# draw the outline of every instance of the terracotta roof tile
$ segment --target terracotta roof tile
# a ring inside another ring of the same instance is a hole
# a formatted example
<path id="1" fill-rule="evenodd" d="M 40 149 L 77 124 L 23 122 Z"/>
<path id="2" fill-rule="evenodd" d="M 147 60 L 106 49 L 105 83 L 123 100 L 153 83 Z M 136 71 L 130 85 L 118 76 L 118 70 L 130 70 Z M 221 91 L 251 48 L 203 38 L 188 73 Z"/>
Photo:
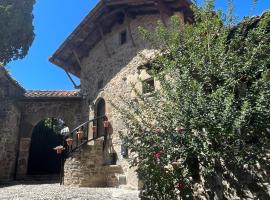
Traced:
<path id="1" fill-rule="evenodd" d="M 80 97 L 80 95 L 79 91 L 47 91 L 33 90 L 29 90 L 23 95 L 27 98 L 58 98 L 65 97 L 63 98 L 70 97 Z"/>

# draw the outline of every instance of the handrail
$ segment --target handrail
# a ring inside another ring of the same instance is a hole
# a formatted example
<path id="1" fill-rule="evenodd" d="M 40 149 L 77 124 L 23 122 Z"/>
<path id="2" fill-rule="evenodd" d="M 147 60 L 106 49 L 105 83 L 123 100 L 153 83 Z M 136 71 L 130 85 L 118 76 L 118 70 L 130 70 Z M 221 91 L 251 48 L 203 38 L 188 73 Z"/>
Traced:
<path id="1" fill-rule="evenodd" d="M 106 133 L 102 133 L 101 135 L 94 135 L 95 134 L 101 134 L 97 132 L 99 130 L 97 130 L 94 132 L 93 132 L 93 136 L 90 140 L 89 137 L 90 123 L 94 123 L 92 124 L 92 128 L 94 125 L 97 125 L 98 120 L 103 119 L 103 121 L 105 121 L 104 119 L 107 119 L 106 115 L 102 115 L 94 118 L 83 123 L 77 127 L 67 135 L 66 135 L 64 139 L 70 138 L 73 140 L 73 144 L 75 143 L 75 145 L 70 145 L 71 146 L 63 145 L 67 147 L 68 151 L 65 151 L 68 155 L 76 150 L 84 144 L 90 141 L 97 139 L 106 135 Z M 79 138 L 77 135 L 79 130 L 83 131 L 83 137 L 79 139 Z M 107 130 L 105 129 L 104 131 L 106 132 Z M 96 130 L 98 127 L 96 126 Z M 97 124 L 94 124 L 95 123 Z"/>
<path id="2" fill-rule="evenodd" d="M 74 129 L 72 129 L 74 130 L 69 133 L 71 134 L 73 132 L 77 131 L 78 129 L 85 125 L 89 123 L 97 120 L 103 118 L 107 116 L 105 115 L 97 117 L 96 117 L 83 123 Z"/>
<path id="3" fill-rule="evenodd" d="M 70 151 L 69 150 L 66 154 L 65 153 L 66 157 L 68 157 L 68 155 L 72 153 L 78 149 L 85 144 L 89 142 L 93 141 L 102 137 L 106 135 L 100 135 L 99 137 L 93 138 L 83 142 L 79 145 L 74 148 Z"/>
<path id="4" fill-rule="evenodd" d="M 107 138 L 107 134 L 108 122 L 105 128 L 105 123 L 108 119 L 106 115 L 102 115 L 94 118 L 83 123 L 64 136 L 63 141 L 62 147 L 61 162 L 60 184 L 63 184 L 64 170 L 64 163 L 67 157 L 68 157 L 74 152 L 80 148 L 84 145 L 91 141 L 93 141 L 99 138 L 104 137 L 103 147 L 103 151 L 106 145 Z M 93 132 L 93 136 L 89 139 L 90 122 L 91 124 L 92 122 L 92 129 L 95 125 L 95 131 L 91 131 Z M 101 129 L 105 132 L 101 133 L 97 131 L 101 131 L 97 128 L 100 128 L 99 120 L 100 120 L 103 119 L 102 124 L 103 129 Z M 69 145 L 67 140 L 67 138 L 68 140 L 69 138 L 70 142 Z"/>

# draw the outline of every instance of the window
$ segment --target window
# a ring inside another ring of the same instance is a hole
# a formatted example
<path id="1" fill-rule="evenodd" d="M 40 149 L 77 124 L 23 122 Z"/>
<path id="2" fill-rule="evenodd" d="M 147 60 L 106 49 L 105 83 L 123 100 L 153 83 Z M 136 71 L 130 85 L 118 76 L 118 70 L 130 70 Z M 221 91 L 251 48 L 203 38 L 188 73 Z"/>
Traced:
<path id="1" fill-rule="evenodd" d="M 120 35 L 120 44 L 122 45 L 126 43 L 127 41 L 127 31 L 125 30 L 121 32 Z"/>
<path id="2" fill-rule="evenodd" d="M 98 86 L 97 84 L 98 90 L 101 90 L 103 87 L 103 79 L 99 81 L 98 82 Z"/>
<path id="3" fill-rule="evenodd" d="M 100 117 L 105 115 L 105 100 L 102 98 L 101 98 L 97 100 L 96 107 L 96 113 L 95 117 Z M 105 131 L 103 123 L 103 118 L 99 118 L 96 122 L 97 130 L 97 132 L 95 136 L 101 136 L 105 134 Z"/>
<path id="4" fill-rule="evenodd" d="M 143 92 L 144 94 L 153 92 L 154 90 L 155 92 L 155 86 L 154 79 L 152 78 L 148 79 L 143 81 Z"/>

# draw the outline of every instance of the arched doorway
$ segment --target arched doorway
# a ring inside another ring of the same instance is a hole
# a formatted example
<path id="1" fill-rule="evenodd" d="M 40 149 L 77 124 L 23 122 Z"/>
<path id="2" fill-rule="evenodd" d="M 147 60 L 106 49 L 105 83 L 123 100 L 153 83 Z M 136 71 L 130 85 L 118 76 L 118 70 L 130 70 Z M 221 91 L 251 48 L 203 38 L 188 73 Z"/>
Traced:
<path id="1" fill-rule="evenodd" d="M 27 175 L 37 175 L 60 174 L 61 168 L 61 160 L 60 156 L 56 154 L 56 152 L 52 149 L 56 146 L 60 145 L 63 141 L 63 136 L 59 134 L 65 126 L 64 121 L 53 118 L 49 118 L 39 122 L 34 128 L 32 134 L 31 142 L 29 152 L 28 162 Z"/>
<path id="2" fill-rule="evenodd" d="M 105 114 L 105 100 L 103 98 L 99 98 L 97 101 L 96 106 L 96 117 L 104 116 Z M 97 120 L 97 136 L 101 136 L 104 135 L 105 131 L 103 124 L 103 118 L 101 118 Z"/>

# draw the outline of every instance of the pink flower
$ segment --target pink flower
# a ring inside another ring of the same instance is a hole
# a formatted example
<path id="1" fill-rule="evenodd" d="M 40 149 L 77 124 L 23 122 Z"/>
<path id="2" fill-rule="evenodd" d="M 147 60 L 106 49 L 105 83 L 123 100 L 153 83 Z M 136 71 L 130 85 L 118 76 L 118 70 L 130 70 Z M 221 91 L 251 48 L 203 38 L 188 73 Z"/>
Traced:
<path id="1" fill-rule="evenodd" d="M 161 156 L 161 152 L 156 152 L 155 154 L 154 152 L 154 157 L 158 160 L 159 160 Z"/>

